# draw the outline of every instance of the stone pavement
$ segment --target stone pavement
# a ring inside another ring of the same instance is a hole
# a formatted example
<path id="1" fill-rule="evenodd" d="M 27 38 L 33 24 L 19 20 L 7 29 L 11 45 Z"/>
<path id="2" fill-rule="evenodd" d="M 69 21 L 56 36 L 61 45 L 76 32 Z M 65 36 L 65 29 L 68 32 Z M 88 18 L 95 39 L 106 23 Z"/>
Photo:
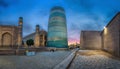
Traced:
<path id="1" fill-rule="evenodd" d="M 0 69 L 52 69 L 58 64 L 61 62 L 67 57 L 71 54 L 71 51 L 57 51 L 53 52 L 40 52 L 38 53 L 34 56 L 18 56 L 14 55 L 10 56 L 1 56 L 0 54 Z"/>
<path id="2" fill-rule="evenodd" d="M 77 49 L 73 49 L 71 54 L 65 59 L 60 63 L 53 68 L 55 69 L 67 69 L 74 58 L 76 53 L 79 49 L 80 48 L 75 48 Z"/>
<path id="3" fill-rule="evenodd" d="M 109 54 L 105 52 L 97 50 L 79 50 L 77 53 L 77 54 L 70 67 L 68 68 L 71 69 L 120 69 L 120 60 L 115 58 Z"/>

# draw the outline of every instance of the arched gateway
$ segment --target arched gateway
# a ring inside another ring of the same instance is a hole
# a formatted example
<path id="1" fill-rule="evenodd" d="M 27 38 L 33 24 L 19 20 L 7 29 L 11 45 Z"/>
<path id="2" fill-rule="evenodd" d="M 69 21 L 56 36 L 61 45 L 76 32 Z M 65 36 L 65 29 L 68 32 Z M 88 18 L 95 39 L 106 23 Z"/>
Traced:
<path id="1" fill-rule="evenodd" d="M 11 46 L 12 44 L 12 35 L 11 34 L 7 32 L 6 34 L 5 32 L 2 36 L 2 45 L 5 46 Z"/>
<path id="2" fill-rule="evenodd" d="M 12 47 L 12 48 L 15 47 L 15 48 L 19 46 L 22 46 L 22 28 L 24 28 L 22 27 L 23 26 L 23 18 L 22 17 L 19 17 L 18 26 L 12 26 L 12 25 L 0 25 L 0 48 L 5 47 L 7 48 L 7 47 Z M 6 47 L 6 46 L 8 46 Z"/>

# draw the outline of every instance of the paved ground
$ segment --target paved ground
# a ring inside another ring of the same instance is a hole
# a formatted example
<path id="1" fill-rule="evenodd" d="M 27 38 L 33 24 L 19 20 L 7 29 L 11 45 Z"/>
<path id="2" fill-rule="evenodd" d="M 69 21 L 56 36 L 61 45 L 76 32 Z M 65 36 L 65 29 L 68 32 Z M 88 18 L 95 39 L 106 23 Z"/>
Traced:
<path id="1" fill-rule="evenodd" d="M 54 67 L 66 58 L 71 52 L 69 51 L 58 51 L 54 52 L 42 52 L 38 53 L 34 56 L 0 56 L 0 69 L 53 69 L 53 67 Z"/>
<path id="2" fill-rule="evenodd" d="M 96 50 L 92 51 L 88 50 L 79 50 L 76 56 L 71 65 L 69 69 L 120 69 L 120 60 L 118 59 L 113 58 L 111 55 L 102 51 L 98 51 Z"/>

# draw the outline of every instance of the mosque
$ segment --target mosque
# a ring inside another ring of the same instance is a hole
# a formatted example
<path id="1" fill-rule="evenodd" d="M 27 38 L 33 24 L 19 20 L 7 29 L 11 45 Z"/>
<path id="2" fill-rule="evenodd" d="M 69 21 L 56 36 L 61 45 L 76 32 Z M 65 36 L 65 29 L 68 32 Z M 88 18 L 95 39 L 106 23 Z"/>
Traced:
<path id="1" fill-rule="evenodd" d="M 20 17 L 19 18 L 18 26 L 2 25 L 0 25 L 0 47 L 7 47 L 20 46 L 22 45 L 22 35 L 23 23 L 23 19 L 24 18 Z"/>
<path id="2" fill-rule="evenodd" d="M 23 18 L 21 17 L 19 17 L 18 26 L 2 25 L 0 25 L 0 47 L 18 47 L 22 46 L 24 47 L 26 44 L 24 43 L 26 43 L 27 40 L 32 39 L 34 40 L 34 46 L 37 47 L 45 46 L 49 47 L 64 48 L 68 48 L 67 35 L 67 31 L 66 20 L 65 11 L 62 7 L 56 6 L 52 8 L 50 12 L 50 14 L 48 26 L 48 35 L 47 32 L 45 30 L 41 30 L 39 27 L 39 25 L 36 25 L 36 31 L 28 35 L 23 38 Z M 24 46 L 21 44 L 25 44 Z"/>

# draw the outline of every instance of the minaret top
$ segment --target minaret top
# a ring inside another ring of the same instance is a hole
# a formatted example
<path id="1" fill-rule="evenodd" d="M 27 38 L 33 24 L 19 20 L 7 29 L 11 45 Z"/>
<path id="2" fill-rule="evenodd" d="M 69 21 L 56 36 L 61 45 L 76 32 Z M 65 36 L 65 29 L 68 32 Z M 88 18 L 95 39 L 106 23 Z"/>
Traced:
<path id="1" fill-rule="evenodd" d="M 64 8 L 60 6 L 56 6 L 52 8 L 51 11 L 56 10 L 60 10 L 64 11 Z"/>
<path id="2" fill-rule="evenodd" d="M 36 28 L 39 28 L 39 25 L 36 25 Z"/>
<path id="3" fill-rule="evenodd" d="M 39 32 L 40 28 L 39 30 L 39 25 L 36 25 L 36 32 Z"/>
<path id="4" fill-rule="evenodd" d="M 23 17 L 19 17 L 19 25 L 22 25 L 23 23 Z"/>
<path id="5" fill-rule="evenodd" d="M 22 21 L 23 19 L 23 17 L 19 17 L 19 20 Z"/>

